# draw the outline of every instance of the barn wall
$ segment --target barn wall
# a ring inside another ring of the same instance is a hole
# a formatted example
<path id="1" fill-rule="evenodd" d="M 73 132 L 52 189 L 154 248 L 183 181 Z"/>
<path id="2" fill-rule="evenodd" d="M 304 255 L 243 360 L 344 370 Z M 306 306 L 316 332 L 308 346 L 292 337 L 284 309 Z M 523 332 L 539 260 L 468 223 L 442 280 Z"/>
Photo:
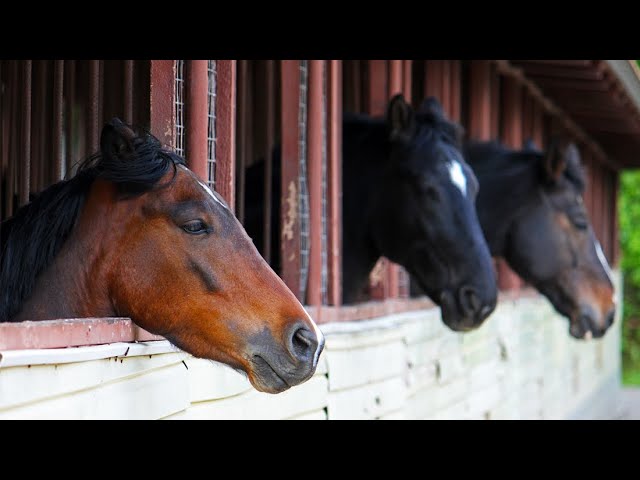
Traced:
<path id="1" fill-rule="evenodd" d="M 496 311 L 479 330 L 461 335 L 444 328 L 437 308 L 387 316 L 375 320 L 321 325 L 328 341 L 315 376 L 307 382 L 277 396 L 256 392 L 243 376 L 221 364 L 193 358 L 172 348 L 166 341 L 131 344 L 126 343 L 54 350 L 0 352 L 0 418 L 97 418 L 238 419 L 242 418 L 287 419 L 409 419 L 613 418 L 617 415 L 617 396 L 620 386 L 620 314 L 604 338 L 586 342 L 573 340 L 567 333 L 567 320 L 558 316 L 544 298 L 538 296 L 501 301 Z"/>

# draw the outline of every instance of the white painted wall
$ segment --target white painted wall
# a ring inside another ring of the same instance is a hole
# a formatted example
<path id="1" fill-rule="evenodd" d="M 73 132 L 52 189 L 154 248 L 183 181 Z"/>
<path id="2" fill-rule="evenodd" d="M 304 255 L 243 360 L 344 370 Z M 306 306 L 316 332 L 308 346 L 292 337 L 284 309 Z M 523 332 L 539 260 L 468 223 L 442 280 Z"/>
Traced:
<path id="1" fill-rule="evenodd" d="M 442 324 L 437 309 L 393 315 L 374 320 L 323 325 L 327 343 L 315 376 L 306 383 L 276 396 L 255 391 L 244 376 L 223 365 L 193 358 L 163 342 L 155 342 L 37 351 L 0 352 L 0 419 L 13 418 L 286 419 L 509 419 L 616 418 L 620 379 L 620 314 L 604 339 L 577 342 L 568 335 L 567 321 L 557 315 L 543 297 L 503 302 L 479 330 L 464 334 L 453 333 Z"/>

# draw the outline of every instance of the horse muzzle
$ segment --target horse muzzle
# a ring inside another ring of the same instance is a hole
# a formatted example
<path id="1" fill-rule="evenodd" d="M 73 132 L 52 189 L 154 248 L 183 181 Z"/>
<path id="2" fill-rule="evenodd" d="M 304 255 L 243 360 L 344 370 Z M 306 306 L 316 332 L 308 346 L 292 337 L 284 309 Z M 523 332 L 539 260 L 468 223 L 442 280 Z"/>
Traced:
<path id="1" fill-rule="evenodd" d="M 495 301 L 483 301 L 477 291 L 472 286 L 463 286 L 458 291 L 456 296 L 451 290 L 443 290 L 440 295 L 440 305 L 443 322 L 451 329 L 458 332 L 464 332 L 472 330 L 480 326 L 484 321 L 493 311 L 496 305 Z"/>
<path id="2" fill-rule="evenodd" d="M 286 329 L 282 342 L 276 342 L 273 338 L 266 342 L 261 334 L 261 341 L 254 343 L 251 348 L 251 371 L 249 377 L 253 385 L 257 390 L 269 393 L 280 393 L 311 378 L 316 370 L 319 357 L 324 347 L 324 336 L 317 330 L 310 329 L 306 324 L 299 322 Z"/>

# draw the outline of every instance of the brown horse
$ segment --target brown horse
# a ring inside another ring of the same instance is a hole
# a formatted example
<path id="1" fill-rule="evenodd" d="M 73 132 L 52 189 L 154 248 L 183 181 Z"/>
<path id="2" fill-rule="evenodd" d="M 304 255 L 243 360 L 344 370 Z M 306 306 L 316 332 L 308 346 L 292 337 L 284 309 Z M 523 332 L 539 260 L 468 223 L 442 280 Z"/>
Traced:
<path id="1" fill-rule="evenodd" d="M 101 132 L 101 152 L 83 163 L 74 177 L 51 186 L 0 227 L 0 321 L 42 320 L 58 318 L 127 316 L 144 329 L 163 336 L 193 356 L 219 361 L 246 373 L 256 390 L 279 393 L 312 377 L 325 342 L 322 335 L 299 301 L 267 264 L 224 201 L 185 167 L 183 159 L 165 148 L 150 134 L 136 132 L 115 118 Z"/>

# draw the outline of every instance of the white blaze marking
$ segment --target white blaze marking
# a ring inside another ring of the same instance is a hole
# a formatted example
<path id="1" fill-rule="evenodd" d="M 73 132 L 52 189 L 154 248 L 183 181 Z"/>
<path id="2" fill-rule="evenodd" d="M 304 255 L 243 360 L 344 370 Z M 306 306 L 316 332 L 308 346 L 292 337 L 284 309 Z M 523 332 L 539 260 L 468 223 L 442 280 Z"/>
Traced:
<path id="1" fill-rule="evenodd" d="M 613 283 L 612 278 L 612 273 L 609 265 L 603 252 L 600 244 L 598 240 L 596 239 L 594 243 L 595 243 L 596 252 L 599 259 L 610 281 Z"/>
<path id="2" fill-rule="evenodd" d="M 318 344 L 318 348 L 314 354 L 314 361 L 313 359 L 314 364 L 317 363 L 318 358 L 319 354 L 319 347 L 322 342 L 324 338 L 323 334 L 317 325 L 313 320 L 306 310 L 305 311 L 306 315 L 309 322 L 312 326 L 317 339 Z"/>
<path id="3" fill-rule="evenodd" d="M 449 164 L 449 172 L 451 180 L 459 189 L 462 192 L 463 196 L 466 196 L 466 178 L 463 172 L 461 164 L 456 160 L 451 160 Z"/>
<path id="4" fill-rule="evenodd" d="M 227 209 L 227 207 L 206 184 L 200 181 L 193 172 L 183 165 L 178 165 L 178 167 L 180 167 L 190 174 L 198 183 L 205 191 L 210 197 L 211 197 L 218 203 L 226 209 Z"/>

